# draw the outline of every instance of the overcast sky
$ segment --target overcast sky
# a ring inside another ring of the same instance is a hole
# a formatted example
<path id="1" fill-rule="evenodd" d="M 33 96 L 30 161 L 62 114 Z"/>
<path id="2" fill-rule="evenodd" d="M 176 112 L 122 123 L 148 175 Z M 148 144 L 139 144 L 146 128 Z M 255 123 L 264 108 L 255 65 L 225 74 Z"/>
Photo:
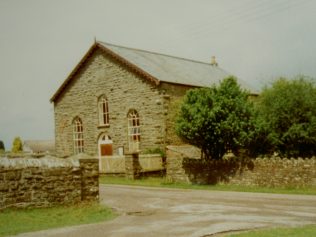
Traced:
<path id="1" fill-rule="evenodd" d="M 22 140 L 35 139 L 54 139 L 53 105 L 48 101 L 54 93 L 93 43 L 95 37 L 100 41 L 172 55 L 210 63 L 211 56 L 215 55 L 220 67 L 233 74 L 250 82 L 259 89 L 279 76 L 293 77 L 299 73 L 316 78 L 316 0 L 88 0 L 0 0 L 0 140 L 4 140 L 7 150 L 11 147 L 13 137 L 20 136 Z"/>

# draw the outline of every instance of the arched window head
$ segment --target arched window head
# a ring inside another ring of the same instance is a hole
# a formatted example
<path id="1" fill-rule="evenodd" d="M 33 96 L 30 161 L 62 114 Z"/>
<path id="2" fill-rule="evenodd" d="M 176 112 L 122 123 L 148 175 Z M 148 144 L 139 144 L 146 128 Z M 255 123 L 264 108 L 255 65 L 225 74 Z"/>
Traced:
<path id="1" fill-rule="evenodd" d="M 139 151 L 140 143 L 140 135 L 141 137 L 140 128 L 140 123 L 139 116 L 136 110 L 130 110 L 127 116 L 128 122 L 128 134 L 129 150 L 132 151 Z"/>
<path id="2" fill-rule="evenodd" d="M 84 143 L 83 130 L 83 126 L 82 122 L 80 118 L 75 118 L 73 122 L 73 138 L 74 150 L 74 154 L 84 153 Z"/>
<path id="3" fill-rule="evenodd" d="M 109 125 L 109 112 L 108 101 L 105 95 L 103 95 L 99 98 L 98 102 L 98 106 L 99 120 L 99 125 L 102 126 Z"/>

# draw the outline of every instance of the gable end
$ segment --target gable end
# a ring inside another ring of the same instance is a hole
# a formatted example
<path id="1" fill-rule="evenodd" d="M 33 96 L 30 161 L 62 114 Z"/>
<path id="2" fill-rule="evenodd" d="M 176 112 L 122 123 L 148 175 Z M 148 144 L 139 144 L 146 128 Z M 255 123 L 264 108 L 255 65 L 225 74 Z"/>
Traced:
<path id="1" fill-rule="evenodd" d="M 72 71 L 50 100 L 51 103 L 56 101 L 74 77 L 75 75 L 80 69 L 84 64 L 91 56 L 95 51 L 96 49 L 100 49 L 101 51 L 115 60 L 128 68 L 128 69 L 137 74 L 151 83 L 152 83 L 157 86 L 160 84 L 160 80 L 159 80 L 143 70 L 130 62 L 122 57 L 118 55 L 109 49 L 102 45 L 97 42 L 95 42 L 73 70 Z"/>

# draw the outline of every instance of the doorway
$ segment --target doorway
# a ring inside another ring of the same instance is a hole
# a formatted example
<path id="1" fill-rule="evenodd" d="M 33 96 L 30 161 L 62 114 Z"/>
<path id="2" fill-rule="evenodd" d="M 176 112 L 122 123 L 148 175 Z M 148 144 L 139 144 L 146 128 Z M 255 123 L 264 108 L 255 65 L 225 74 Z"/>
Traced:
<path id="1" fill-rule="evenodd" d="M 105 156 L 112 156 L 113 154 L 113 140 L 112 142 L 111 137 L 105 134 L 102 134 L 99 139 L 98 143 L 99 151 L 99 155 L 100 157 Z"/>

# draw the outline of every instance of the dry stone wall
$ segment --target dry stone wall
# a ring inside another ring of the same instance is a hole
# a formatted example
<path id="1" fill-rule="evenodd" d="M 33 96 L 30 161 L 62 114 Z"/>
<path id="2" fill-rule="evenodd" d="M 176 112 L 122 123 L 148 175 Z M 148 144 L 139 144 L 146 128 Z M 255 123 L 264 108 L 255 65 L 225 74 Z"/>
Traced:
<path id="1" fill-rule="evenodd" d="M 210 184 L 225 183 L 249 186 L 272 187 L 288 187 L 293 188 L 316 187 L 316 158 L 306 159 L 282 159 L 278 157 L 261 158 L 245 160 L 232 159 L 224 160 L 215 160 L 208 162 L 203 161 L 196 156 L 189 157 L 176 147 L 169 146 L 167 150 L 167 178 L 174 182 L 180 182 L 202 184 Z"/>
<path id="2" fill-rule="evenodd" d="M 87 200 L 99 200 L 98 165 L 98 160 L 83 158 L 61 159 L 49 157 L 39 159 L 31 158 L 16 158 L 12 159 L 6 158 L 0 158 L 0 209 L 12 207 L 22 208 L 27 207 L 46 207 L 64 204 L 72 204 Z"/>

